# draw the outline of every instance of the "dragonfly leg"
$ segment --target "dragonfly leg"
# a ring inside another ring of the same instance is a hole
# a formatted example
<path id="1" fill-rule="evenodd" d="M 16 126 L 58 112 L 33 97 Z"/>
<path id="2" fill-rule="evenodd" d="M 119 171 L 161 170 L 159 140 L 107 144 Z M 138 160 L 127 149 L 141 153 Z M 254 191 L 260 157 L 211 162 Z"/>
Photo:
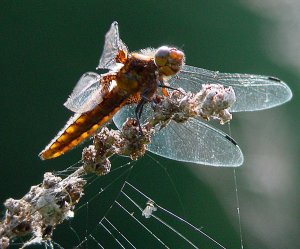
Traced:
<path id="1" fill-rule="evenodd" d="M 169 97 L 169 95 L 167 91 L 165 90 L 168 89 L 175 90 L 181 92 L 183 94 L 184 94 L 180 89 L 172 87 L 166 82 L 162 81 L 158 81 L 158 82 L 157 86 L 162 88 L 162 92 L 164 96 Z"/>
<path id="2" fill-rule="evenodd" d="M 136 118 L 139 128 L 140 134 L 143 135 L 143 133 L 141 125 L 140 120 L 144 105 L 149 101 L 149 99 L 143 96 L 142 97 L 135 110 L 135 114 Z"/>

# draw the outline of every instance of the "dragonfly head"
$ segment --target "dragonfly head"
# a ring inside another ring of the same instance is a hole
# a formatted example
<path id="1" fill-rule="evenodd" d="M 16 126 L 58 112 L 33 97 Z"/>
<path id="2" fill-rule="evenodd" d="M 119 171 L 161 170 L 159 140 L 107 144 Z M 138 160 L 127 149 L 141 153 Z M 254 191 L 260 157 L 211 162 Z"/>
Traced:
<path id="1" fill-rule="evenodd" d="M 185 57 L 183 52 L 175 48 L 171 48 L 166 46 L 161 46 L 163 47 L 158 48 L 154 56 L 155 63 L 161 73 L 166 76 L 170 76 L 176 74 L 181 68 L 184 62 Z"/>

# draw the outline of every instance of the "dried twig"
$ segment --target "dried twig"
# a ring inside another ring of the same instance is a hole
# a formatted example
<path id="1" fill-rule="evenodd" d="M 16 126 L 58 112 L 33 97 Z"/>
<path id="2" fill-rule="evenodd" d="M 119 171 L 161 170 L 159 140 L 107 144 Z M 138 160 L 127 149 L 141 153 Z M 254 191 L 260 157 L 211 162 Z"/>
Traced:
<path id="1" fill-rule="evenodd" d="M 0 224 L 0 248 L 8 248 L 10 240 L 16 237 L 31 236 L 29 240 L 23 244 L 23 248 L 30 245 L 51 242 L 52 233 L 56 226 L 65 220 L 73 217 L 75 206 L 83 195 L 86 182 L 83 178 L 84 175 L 92 173 L 101 176 L 110 172 L 111 165 L 109 158 L 115 154 L 128 156 L 135 161 L 146 152 L 147 146 L 151 141 L 151 136 L 154 134 L 156 125 L 164 129 L 172 120 L 179 123 L 183 123 L 192 117 L 202 117 L 205 121 L 213 118 L 219 120 L 222 124 L 233 118 L 227 109 L 235 102 L 235 94 L 231 87 L 225 88 L 221 85 L 212 84 L 202 85 L 202 90 L 195 94 L 180 89 L 172 92 L 169 97 L 156 96 L 152 102 L 153 110 L 153 114 L 142 127 L 143 136 L 141 136 L 138 124 L 135 119 L 127 119 L 121 130 L 110 130 L 104 126 L 94 137 L 93 144 L 83 149 L 82 158 L 82 166 L 66 178 L 63 179 L 50 173 L 45 173 L 43 183 L 36 186 L 32 186 L 29 192 L 20 200 L 16 200 L 11 198 L 5 201 L 4 205 L 6 209 L 5 215 Z"/>

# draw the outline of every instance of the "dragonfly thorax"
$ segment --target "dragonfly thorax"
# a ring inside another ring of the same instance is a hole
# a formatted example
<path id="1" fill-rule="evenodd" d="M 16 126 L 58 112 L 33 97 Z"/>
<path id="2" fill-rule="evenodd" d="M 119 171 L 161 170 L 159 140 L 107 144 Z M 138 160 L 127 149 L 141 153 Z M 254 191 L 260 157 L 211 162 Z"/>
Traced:
<path id="1" fill-rule="evenodd" d="M 124 65 L 118 73 L 116 79 L 119 89 L 125 91 L 130 94 L 131 93 L 143 92 L 148 88 L 147 92 L 155 93 L 157 87 L 158 69 L 154 61 L 153 57 L 152 57 L 137 53 L 133 53 L 129 55 Z"/>

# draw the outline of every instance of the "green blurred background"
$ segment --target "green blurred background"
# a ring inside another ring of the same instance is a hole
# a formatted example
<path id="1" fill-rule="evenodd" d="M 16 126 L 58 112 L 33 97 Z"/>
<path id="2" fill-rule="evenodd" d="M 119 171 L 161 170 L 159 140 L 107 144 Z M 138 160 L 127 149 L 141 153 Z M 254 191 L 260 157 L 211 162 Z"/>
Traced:
<path id="1" fill-rule="evenodd" d="M 113 20 L 118 20 L 122 39 L 132 51 L 151 46 L 174 45 L 185 50 L 187 64 L 223 72 L 237 72 L 274 75 L 288 83 L 295 95 L 292 101 L 280 107 L 260 112 L 235 114 L 231 126 L 231 135 L 237 140 L 245 155 L 245 164 L 236 171 L 240 204 L 242 233 L 245 248 L 298 248 L 300 243 L 299 236 L 300 229 L 299 184 L 300 169 L 299 110 L 300 54 L 300 4 L 296 0 L 283 3 L 279 0 L 171 1 L 20 1 L 0 1 L 0 96 L 2 100 L 1 116 L 0 199 L 1 203 L 8 198 L 21 198 L 31 186 L 40 183 L 44 172 L 64 169 L 80 159 L 81 147 L 55 160 L 41 161 L 37 155 L 67 121 L 71 113 L 62 105 L 80 76 L 87 71 L 94 71 L 103 47 L 104 36 Z M 197 226 L 227 248 L 240 248 L 240 242 L 233 170 L 184 164 L 154 156 L 166 168 L 168 173 L 152 159 L 146 156 L 135 164 L 128 179 L 157 202 Z M 101 217 L 103 205 L 109 205 L 120 185 L 116 184 L 115 188 L 97 201 L 93 201 L 71 225 L 81 240 L 89 233 Z M 55 241 L 65 248 L 71 248 L 79 242 L 67 223 L 55 231 Z M 87 189 L 91 196 L 118 176 L 118 173 L 101 179 Z M 137 248 L 157 248 L 150 242 L 138 241 L 144 231 L 134 230 Z M 200 248 L 219 248 L 211 242 L 202 238 L 198 244 Z M 130 218 L 121 215 L 118 221 L 130 230 Z M 175 236 L 170 248 L 190 248 L 177 242 Z M 116 157 L 113 161 L 113 168 L 120 166 L 124 160 Z M 98 233 L 95 238 L 105 242 L 107 234 Z M 99 248 L 90 242 L 81 248 Z M 171 183 L 170 177 L 176 185 L 178 196 Z M 115 248 L 109 241 L 106 248 Z M 184 204 L 182 209 L 179 199 Z"/>

